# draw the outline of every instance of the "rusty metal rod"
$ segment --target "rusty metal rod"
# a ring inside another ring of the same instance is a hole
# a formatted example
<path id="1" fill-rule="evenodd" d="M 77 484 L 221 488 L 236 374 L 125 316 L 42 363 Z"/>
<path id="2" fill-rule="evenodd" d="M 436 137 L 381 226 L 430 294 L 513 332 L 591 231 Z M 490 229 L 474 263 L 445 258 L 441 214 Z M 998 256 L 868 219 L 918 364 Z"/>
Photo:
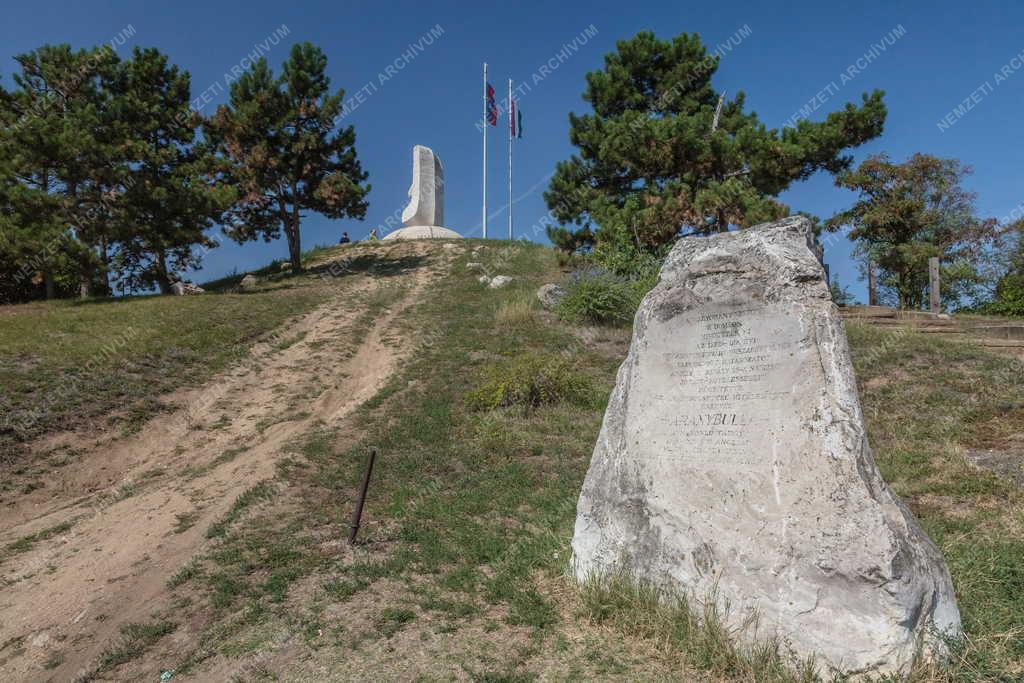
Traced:
<path id="1" fill-rule="evenodd" d="M 362 480 L 361 489 L 357 501 L 356 506 L 353 512 L 349 528 L 348 541 L 349 544 L 354 544 L 360 527 L 361 517 L 375 460 L 376 454 L 376 450 L 371 450 L 368 456 Z"/>

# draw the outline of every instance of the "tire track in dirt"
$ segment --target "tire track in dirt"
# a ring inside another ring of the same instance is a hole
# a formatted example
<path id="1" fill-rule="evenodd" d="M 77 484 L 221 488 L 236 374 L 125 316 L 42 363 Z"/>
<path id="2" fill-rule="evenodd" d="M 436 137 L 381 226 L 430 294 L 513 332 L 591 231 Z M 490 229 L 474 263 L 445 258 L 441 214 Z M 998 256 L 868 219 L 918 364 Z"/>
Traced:
<path id="1" fill-rule="evenodd" d="M 412 344 L 396 348 L 388 336 L 395 318 L 416 302 L 423 288 L 447 258 L 435 250 L 439 263 L 413 270 L 396 279 L 361 276 L 276 339 L 253 348 L 248 362 L 177 398 L 181 408 L 151 420 L 133 437 L 103 439 L 61 476 L 60 493 L 43 507 L 31 500 L 4 514 L 1 545 L 66 520 L 78 520 L 73 527 L 0 565 L 0 677 L 4 680 L 69 680 L 89 669 L 99 654 L 116 640 L 122 624 L 149 621 L 153 613 L 165 608 L 167 580 L 206 546 L 205 530 L 226 513 L 240 493 L 273 476 L 284 447 L 320 423 L 334 424 L 381 390 Z M 359 344 L 349 343 L 369 305 L 360 303 L 384 292 L 390 279 L 406 289 L 373 320 Z M 408 243 L 391 248 L 386 254 L 426 254 L 427 245 Z M 110 481 L 136 482 L 123 498 L 110 491 Z M 50 672 L 42 665 L 54 651 L 60 651 L 64 661 Z"/>

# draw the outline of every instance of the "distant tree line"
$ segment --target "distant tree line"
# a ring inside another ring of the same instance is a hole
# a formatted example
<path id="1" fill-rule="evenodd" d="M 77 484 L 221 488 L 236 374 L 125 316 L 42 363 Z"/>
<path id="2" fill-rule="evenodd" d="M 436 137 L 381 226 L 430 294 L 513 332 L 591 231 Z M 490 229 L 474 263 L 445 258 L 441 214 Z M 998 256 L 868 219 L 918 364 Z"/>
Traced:
<path id="1" fill-rule="evenodd" d="M 191 109 L 191 77 L 155 48 L 137 48 L 124 60 L 108 47 L 77 50 L 68 45 L 47 45 L 17 56 L 12 90 L 0 88 L 0 301 L 22 301 L 40 298 L 106 296 L 118 291 L 167 290 L 184 272 L 198 267 L 205 252 L 218 244 L 211 234 L 218 225 L 227 236 L 240 242 L 286 236 L 292 270 L 301 270 L 300 222 L 305 211 L 315 211 L 333 218 L 363 218 L 369 187 L 355 152 L 354 128 L 335 127 L 344 91 L 331 92 L 323 51 L 308 43 L 294 45 L 278 77 L 262 58 L 230 85 L 230 100 L 207 119 Z"/>

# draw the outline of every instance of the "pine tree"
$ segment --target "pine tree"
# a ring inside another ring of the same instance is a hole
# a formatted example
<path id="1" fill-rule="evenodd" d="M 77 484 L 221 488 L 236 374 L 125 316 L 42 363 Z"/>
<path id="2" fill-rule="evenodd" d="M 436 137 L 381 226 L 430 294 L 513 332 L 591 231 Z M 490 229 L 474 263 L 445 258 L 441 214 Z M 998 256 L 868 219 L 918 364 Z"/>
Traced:
<path id="1" fill-rule="evenodd" d="M 16 197 L 21 213 L 18 229 L 23 250 L 32 253 L 32 263 L 38 263 L 46 281 L 47 295 L 53 295 L 54 258 L 71 258 L 76 262 L 80 294 L 87 297 L 97 289 L 106 294 L 105 266 L 109 258 L 111 213 L 115 192 L 110 142 L 105 119 L 106 97 L 101 84 L 119 60 L 109 47 L 73 51 L 69 45 L 46 46 L 15 57 L 22 70 L 14 74 L 15 90 L 8 96 L 9 120 L 2 143 L 12 176 L 17 181 Z"/>
<path id="2" fill-rule="evenodd" d="M 836 176 L 837 186 L 860 192 L 860 199 L 848 210 L 838 213 L 827 222 L 830 230 L 850 226 L 849 238 L 857 242 L 858 253 L 876 262 L 881 272 L 880 284 L 894 292 L 900 308 L 922 308 L 927 298 L 929 257 L 939 257 L 942 263 L 942 282 L 945 305 L 954 306 L 961 299 L 970 297 L 981 279 L 974 263 L 999 236 L 996 220 L 979 218 L 974 205 L 976 195 L 960 185 L 971 170 L 955 159 L 944 159 L 917 153 L 901 164 L 891 162 L 886 154 L 870 156 L 855 169 Z"/>
<path id="3" fill-rule="evenodd" d="M 344 92 L 330 93 L 330 83 L 326 73 L 326 57 L 320 49 L 308 43 L 293 46 L 279 78 L 275 78 L 263 58 L 231 85 L 229 105 L 220 107 L 206 128 L 226 162 L 223 180 L 237 188 L 238 196 L 230 211 L 226 234 L 240 243 L 261 238 L 268 242 L 285 233 L 293 272 L 301 271 L 301 219 L 303 210 L 311 210 L 332 218 L 363 218 L 367 207 L 365 197 L 371 187 L 362 184 L 367 178 L 356 156 L 354 129 L 350 126 L 335 132 L 335 118 L 340 114 Z"/>
<path id="4" fill-rule="evenodd" d="M 122 63 L 110 85 L 112 121 L 116 121 L 116 137 L 125 142 L 121 154 L 123 194 L 118 218 L 116 263 L 122 283 L 129 288 L 149 289 L 155 284 L 162 293 L 168 293 L 177 272 L 199 266 L 199 258 L 193 247 L 210 248 L 216 244 L 206 233 L 227 206 L 228 188 L 215 188 L 212 182 L 213 160 L 207 148 L 195 140 L 201 118 L 190 109 L 190 75 L 167 62 L 168 58 L 157 50 L 135 48 L 131 58 Z"/>
<path id="5" fill-rule="evenodd" d="M 597 226 L 597 252 L 602 252 L 602 243 L 632 244 L 634 250 L 655 252 L 681 234 L 708 234 L 782 217 L 790 212 L 774 198 L 795 181 L 806 179 L 819 170 L 835 173 L 848 168 L 852 158 L 841 153 L 881 134 L 886 112 L 881 90 L 865 96 L 860 107 L 849 104 L 817 124 L 802 119 L 793 128 L 767 129 L 754 112 L 744 113 L 745 95 L 740 91 L 730 100 L 713 88 L 711 81 L 719 66 L 719 56 L 709 55 L 697 34 L 682 34 L 669 41 L 658 40 L 651 32 L 641 32 L 631 39 L 617 42 L 617 51 L 606 55 L 604 70 L 589 73 L 583 99 L 591 105 L 593 113 L 569 116 L 571 141 L 579 153 L 558 164 L 545 198 L 557 220 L 582 226 Z"/>

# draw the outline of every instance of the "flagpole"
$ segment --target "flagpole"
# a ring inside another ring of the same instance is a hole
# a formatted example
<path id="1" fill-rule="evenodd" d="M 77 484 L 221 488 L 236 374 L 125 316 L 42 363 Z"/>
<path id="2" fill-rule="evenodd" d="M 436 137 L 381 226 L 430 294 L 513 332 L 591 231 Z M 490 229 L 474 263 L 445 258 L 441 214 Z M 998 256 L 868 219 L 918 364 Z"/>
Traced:
<path id="1" fill-rule="evenodd" d="M 483 142 L 483 192 L 482 215 L 482 235 L 485 240 L 487 237 L 487 223 L 488 219 L 487 214 L 487 129 L 489 125 L 488 110 L 487 81 L 487 63 L 483 63 L 483 101 L 484 119 Z"/>
<path id="2" fill-rule="evenodd" d="M 509 240 L 513 240 L 513 219 L 512 204 L 513 200 L 512 191 L 512 160 L 513 142 L 514 110 L 512 96 L 512 79 L 508 79 L 508 101 L 509 121 L 508 134 L 509 132 L 508 155 L 508 236 Z"/>

